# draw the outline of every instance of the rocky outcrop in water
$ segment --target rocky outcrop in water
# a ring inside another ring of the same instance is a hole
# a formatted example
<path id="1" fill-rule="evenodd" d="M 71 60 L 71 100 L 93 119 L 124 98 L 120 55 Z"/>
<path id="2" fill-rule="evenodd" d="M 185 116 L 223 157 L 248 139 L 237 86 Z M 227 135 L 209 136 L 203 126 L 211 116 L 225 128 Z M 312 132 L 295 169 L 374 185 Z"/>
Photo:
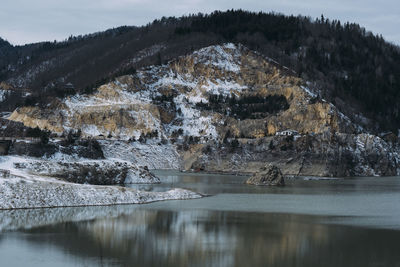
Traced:
<path id="1" fill-rule="evenodd" d="M 284 177 L 280 169 L 276 166 L 271 164 L 267 164 L 267 165 L 260 169 L 260 171 L 256 173 L 252 176 L 246 181 L 246 184 L 258 185 L 275 186 L 281 186 L 285 185 L 284 178 Z"/>

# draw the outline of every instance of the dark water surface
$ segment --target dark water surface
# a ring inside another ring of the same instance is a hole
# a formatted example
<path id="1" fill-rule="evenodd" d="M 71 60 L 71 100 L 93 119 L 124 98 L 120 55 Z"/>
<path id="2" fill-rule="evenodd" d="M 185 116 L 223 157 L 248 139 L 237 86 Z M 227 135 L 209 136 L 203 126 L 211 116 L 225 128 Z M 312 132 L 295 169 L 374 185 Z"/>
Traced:
<path id="1" fill-rule="evenodd" d="M 222 175 L 188 174 L 168 171 L 157 171 L 158 176 L 165 182 L 160 185 L 131 186 L 144 190 L 162 191 L 174 187 L 188 188 L 212 196 L 195 200 L 157 202 L 144 205 L 130 205 L 103 207 L 93 207 L 0 211 L 0 266 L 310 266 L 400 266 L 400 177 L 323 180 L 289 180 L 287 187 L 255 187 L 242 184 L 246 177 Z"/>

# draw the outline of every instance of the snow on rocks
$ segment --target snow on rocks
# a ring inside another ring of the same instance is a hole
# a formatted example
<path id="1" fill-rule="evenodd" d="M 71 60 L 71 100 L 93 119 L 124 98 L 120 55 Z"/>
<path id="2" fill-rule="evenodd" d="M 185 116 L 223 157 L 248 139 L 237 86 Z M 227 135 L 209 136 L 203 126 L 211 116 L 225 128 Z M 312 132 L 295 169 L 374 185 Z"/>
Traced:
<path id="1" fill-rule="evenodd" d="M 29 173 L 36 175 L 55 177 L 71 182 L 83 184 L 84 183 L 102 185 L 110 185 L 130 183 L 135 183 L 135 182 L 152 184 L 153 183 L 160 183 L 160 179 L 155 176 L 145 167 L 137 167 L 131 163 L 119 160 L 99 160 L 91 161 L 85 160 L 78 162 L 61 162 L 39 161 L 32 161 L 28 163 L 16 163 L 14 167 L 22 169 L 27 169 Z"/>
<path id="2" fill-rule="evenodd" d="M 61 173 L 59 167 L 58 163 L 51 163 L 44 161 L 40 162 L 18 157 L 5 156 L 0 158 L 0 169 L 7 171 L 7 176 L 0 179 L 0 209 L 40 208 L 49 207 L 84 206 L 104 205 L 127 204 L 139 204 L 162 200 L 175 199 L 181 199 L 198 198 L 202 195 L 186 190 L 180 189 L 173 189 L 166 192 L 143 192 L 128 188 L 116 186 L 103 186 L 84 184 L 79 184 L 67 182 L 50 177 L 43 176 L 47 174 L 55 175 Z M 147 173 L 137 169 L 128 169 L 125 179 L 129 182 L 145 182 L 147 178 Z M 71 167 L 75 164 L 72 163 L 66 167 Z M 66 168 L 65 171 L 71 171 Z"/>
<path id="3" fill-rule="evenodd" d="M 392 165 L 399 166 L 400 160 L 400 155 L 396 149 L 379 137 L 371 134 L 357 134 L 354 139 L 354 147 L 349 149 L 352 149 L 353 153 L 356 158 L 357 164 L 355 168 L 359 176 L 378 176 L 387 175 L 385 171 L 387 167 Z M 400 167 L 397 167 L 397 175 L 400 175 Z"/>
<path id="4" fill-rule="evenodd" d="M 150 169 L 180 169 L 180 156 L 177 151 L 176 146 L 172 144 L 161 144 L 150 140 L 146 143 L 122 141 L 100 140 L 99 143 L 100 143 L 105 157 L 111 160 L 117 159 L 132 162 L 136 166 L 146 166 Z"/>
<path id="5" fill-rule="evenodd" d="M 235 82 L 218 79 L 216 79 L 215 82 L 208 80 L 206 84 L 201 86 L 210 94 L 221 95 L 228 96 L 232 94 L 235 94 L 236 96 L 244 90 L 248 89 L 248 87 L 244 85 L 241 85 Z"/>
<path id="6" fill-rule="evenodd" d="M 0 169 L 5 170 L 3 171 L 8 171 L 9 175 L 7 176 L 20 177 L 26 177 L 26 171 L 16 168 L 15 167 L 16 164 L 22 164 L 30 162 L 27 158 L 14 156 L 1 156 L 0 159 Z"/>
<path id="7" fill-rule="evenodd" d="M 121 77 L 110 83 L 99 87 L 97 92 L 90 96 L 77 95 L 64 100 L 65 108 L 64 112 L 66 120 L 64 126 L 73 128 L 78 126 L 69 120 L 78 114 L 91 112 L 95 116 L 105 110 L 126 110 L 132 119 L 141 122 L 149 122 L 143 128 L 156 130 L 163 135 L 168 134 L 177 129 L 176 125 L 162 127 L 160 119 L 155 117 L 149 118 L 142 111 L 144 109 L 133 109 L 132 105 L 141 105 L 153 103 L 155 97 L 160 96 L 161 91 L 168 89 L 176 91 L 173 101 L 176 105 L 176 109 L 182 111 L 181 117 L 182 123 L 181 127 L 187 135 L 198 136 L 216 137 L 216 131 L 211 118 L 203 114 L 196 108 L 196 104 L 201 102 L 207 103 L 209 94 L 228 95 L 233 94 L 238 95 L 244 90 L 248 90 L 247 86 L 242 85 L 231 79 L 231 75 L 236 75 L 240 72 L 241 58 L 241 47 L 228 42 L 228 44 L 211 46 L 199 50 L 188 56 L 194 59 L 194 64 L 215 68 L 227 75 L 220 76 L 226 78 L 204 77 L 195 73 L 187 73 L 183 71 L 177 71 L 174 67 L 174 62 L 141 70 L 135 75 Z M 109 134 L 127 140 L 131 137 L 137 138 L 141 135 L 139 131 L 125 130 L 121 127 L 114 131 L 110 132 L 106 130 L 99 124 L 86 123 L 79 126 L 85 136 L 105 136 Z"/>
<path id="8" fill-rule="evenodd" d="M 303 86 L 300 87 L 309 95 L 309 96 L 313 98 L 317 96 L 317 95 L 310 90 L 310 88 Z"/>
<path id="9" fill-rule="evenodd" d="M 132 163 L 118 159 L 102 160 L 91 160 L 83 159 L 72 161 L 56 161 L 32 159 L 8 156 L 0 157 L 0 170 L 8 171 L 10 176 L 32 179 L 47 177 L 49 179 L 61 179 L 65 181 L 83 184 L 112 185 L 118 184 L 143 183 L 151 184 L 160 183 L 160 179 L 151 173 L 146 166 L 138 166 Z"/>
<path id="10" fill-rule="evenodd" d="M 0 89 L 0 102 L 4 101 L 6 98 L 10 91 L 8 90 L 6 90 Z"/>
<path id="11" fill-rule="evenodd" d="M 211 65 L 223 70 L 232 72 L 237 73 L 240 71 L 240 62 L 241 62 L 240 58 L 241 56 L 240 51 L 236 45 L 232 43 L 228 43 L 223 45 L 217 45 L 204 48 L 197 51 L 193 53 L 195 59 L 195 63 L 200 63 L 208 65 Z"/>
<path id="12" fill-rule="evenodd" d="M 233 94 L 238 95 L 244 90 L 248 90 L 247 86 L 236 80 L 240 72 L 244 47 L 230 43 L 211 46 L 199 50 L 190 55 L 179 58 L 166 64 L 142 69 L 133 75 L 122 76 L 107 84 L 101 86 L 92 95 L 76 95 L 63 99 L 56 112 L 49 112 L 53 118 L 43 117 L 56 125 L 51 130 L 59 133 L 73 129 L 81 129 L 83 137 L 98 137 L 111 136 L 121 140 L 138 139 L 140 135 L 156 131 L 160 134 L 157 138 L 166 137 L 179 128 L 183 129 L 186 134 L 198 137 L 216 138 L 215 121 L 205 112 L 200 112 L 196 105 L 201 102 L 207 103 L 209 94 L 228 95 Z M 170 125 L 161 123 L 156 98 L 165 95 L 173 96 L 171 106 L 177 108 L 171 112 L 182 111 L 181 116 Z M 143 51 L 144 55 L 163 48 L 161 46 L 156 46 L 147 51 Z M 186 68 L 186 63 L 193 67 Z"/>
<path id="13" fill-rule="evenodd" d="M 42 208 L 49 207 L 89 206 L 104 205 L 129 204 L 140 204 L 164 200 L 172 200 L 196 198 L 200 198 L 201 195 L 188 190 L 180 189 L 174 189 L 164 192 L 145 192 L 139 191 L 129 188 L 114 186 L 80 185 L 76 184 L 22 179 L 17 181 L 1 181 L 0 186 L 0 209 Z"/>
<path id="14" fill-rule="evenodd" d="M 217 137 L 217 132 L 215 127 L 212 122 L 212 118 L 209 116 L 202 116 L 201 112 L 193 107 L 187 100 L 183 95 L 179 95 L 179 96 L 175 98 L 176 107 L 182 111 L 178 118 L 182 121 L 181 125 L 171 125 L 170 128 L 171 132 L 175 130 L 182 129 L 185 135 L 192 136 L 201 136 L 201 135 L 210 137 L 215 138 Z"/>

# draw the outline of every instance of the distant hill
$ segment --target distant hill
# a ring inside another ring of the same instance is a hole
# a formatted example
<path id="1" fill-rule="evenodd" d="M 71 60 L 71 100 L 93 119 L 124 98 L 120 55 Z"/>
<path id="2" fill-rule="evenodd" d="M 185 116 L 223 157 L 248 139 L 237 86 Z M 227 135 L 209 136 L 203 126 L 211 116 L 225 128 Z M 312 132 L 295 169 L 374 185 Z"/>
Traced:
<path id="1" fill-rule="evenodd" d="M 256 13 L 237 10 L 223 12 L 217 11 L 208 15 L 200 14 L 176 18 L 162 18 L 142 27 L 122 27 L 84 36 L 72 36 L 63 42 L 46 42 L 14 47 L 0 39 L 0 80 L 16 88 L 24 89 L 25 94 L 18 93 L 12 100 L 3 102 L 2 109 L 12 109 L 16 106 L 49 103 L 52 98 L 77 93 L 89 93 L 99 86 L 114 77 L 125 74 L 134 73 L 136 69 L 151 65 L 158 65 L 206 46 L 228 42 L 240 43 L 274 60 L 283 71 L 288 71 L 283 66 L 295 71 L 290 74 L 311 82 L 309 86 L 322 97 L 333 103 L 352 119 L 375 131 L 398 130 L 400 126 L 400 48 L 387 42 L 380 36 L 374 35 L 358 25 L 329 20 L 323 17 L 313 20 L 307 17 L 286 16 L 272 13 Z M 359 112 L 365 114 L 367 118 L 357 118 Z"/>

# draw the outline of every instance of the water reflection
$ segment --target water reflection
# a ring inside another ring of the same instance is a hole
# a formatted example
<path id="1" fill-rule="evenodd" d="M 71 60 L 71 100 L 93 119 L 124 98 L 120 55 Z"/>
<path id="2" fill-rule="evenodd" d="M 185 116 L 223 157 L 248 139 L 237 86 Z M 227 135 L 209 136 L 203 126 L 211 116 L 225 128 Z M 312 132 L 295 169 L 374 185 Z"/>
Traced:
<path id="1" fill-rule="evenodd" d="M 124 266 L 400 266 L 400 256 L 398 252 L 397 245 L 400 240 L 400 231 L 378 230 L 319 224 L 320 218 L 314 216 L 216 211 L 168 211 L 145 209 L 137 209 L 130 214 L 126 214 L 113 218 L 99 218 L 88 221 L 60 223 L 55 225 L 25 230 L 25 234 L 20 236 L 21 243 L 26 243 L 54 246 L 83 259 L 96 258 L 102 263 Z"/>
<path id="2" fill-rule="evenodd" d="M 159 172 L 164 184 L 139 186 L 141 190 L 157 191 L 179 186 L 215 196 L 195 200 L 158 202 L 145 205 L 135 205 L 0 211 L 0 266 L 180 266 L 366 266 L 400 266 L 400 256 L 397 247 L 400 241 L 400 193 L 400 178 L 373 178 L 314 181 L 290 180 L 284 188 L 247 186 L 242 183 L 247 177 L 221 175 L 183 174 L 171 172 Z M 374 229 L 359 226 L 390 229 Z"/>

